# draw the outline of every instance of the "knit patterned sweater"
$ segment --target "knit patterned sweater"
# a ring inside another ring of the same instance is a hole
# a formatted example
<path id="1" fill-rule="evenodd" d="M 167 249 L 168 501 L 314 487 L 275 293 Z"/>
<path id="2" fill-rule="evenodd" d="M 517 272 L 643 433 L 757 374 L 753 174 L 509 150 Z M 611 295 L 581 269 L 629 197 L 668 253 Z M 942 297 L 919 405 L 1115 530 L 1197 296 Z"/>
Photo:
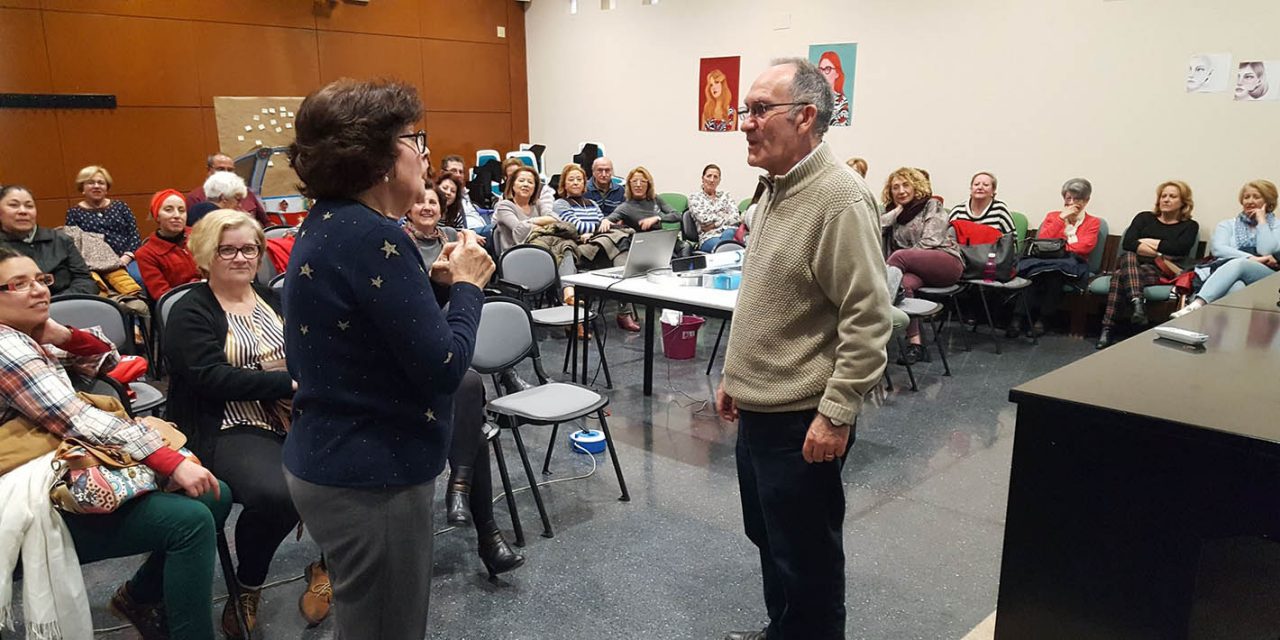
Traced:
<path id="1" fill-rule="evenodd" d="M 724 388 L 741 409 L 762 412 L 780 412 L 813 409 L 840 423 L 851 424 L 860 411 L 865 395 L 878 384 L 886 363 L 885 348 L 891 332 L 890 306 L 873 197 L 863 179 L 844 169 L 824 142 L 784 176 L 764 179 L 769 186 L 755 213 L 724 368 Z"/>

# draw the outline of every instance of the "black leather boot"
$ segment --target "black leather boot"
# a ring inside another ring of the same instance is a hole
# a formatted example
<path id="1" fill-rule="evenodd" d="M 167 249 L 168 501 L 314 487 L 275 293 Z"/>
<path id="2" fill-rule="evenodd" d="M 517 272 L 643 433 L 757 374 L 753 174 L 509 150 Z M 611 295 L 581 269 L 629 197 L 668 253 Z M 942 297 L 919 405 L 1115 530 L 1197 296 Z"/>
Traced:
<path id="1" fill-rule="evenodd" d="M 1132 299 L 1132 305 L 1133 309 L 1131 317 L 1131 322 L 1136 325 L 1140 326 L 1144 326 L 1149 323 L 1145 307 L 1145 301 L 1143 297 L 1139 296 Z"/>
<path id="2" fill-rule="evenodd" d="M 471 522 L 469 502 L 469 496 L 471 487 L 472 467 L 460 465 L 452 468 L 446 496 L 447 521 L 452 525 L 466 525 Z"/>
<path id="3" fill-rule="evenodd" d="M 493 521 L 482 527 L 478 527 L 479 535 L 479 555 L 491 578 L 522 566 L 525 561 L 525 557 L 513 551 Z"/>
<path id="4" fill-rule="evenodd" d="M 532 388 L 532 385 L 522 379 L 514 369 L 507 369 L 499 372 L 499 381 L 503 388 L 505 394 L 513 394 L 528 389 Z"/>

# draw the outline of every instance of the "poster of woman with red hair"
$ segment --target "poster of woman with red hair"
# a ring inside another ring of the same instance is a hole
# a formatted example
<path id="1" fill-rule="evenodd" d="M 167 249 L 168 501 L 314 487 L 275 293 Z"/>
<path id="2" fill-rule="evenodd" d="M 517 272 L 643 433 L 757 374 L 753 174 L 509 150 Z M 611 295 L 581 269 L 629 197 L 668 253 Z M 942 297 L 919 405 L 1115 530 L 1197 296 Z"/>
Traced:
<path id="1" fill-rule="evenodd" d="M 738 122 L 735 99 L 738 91 L 739 81 L 740 57 L 703 58 L 700 62 L 699 81 L 699 108 L 698 127 L 700 131 L 713 132 L 721 132 L 736 131 Z"/>
<path id="2" fill-rule="evenodd" d="M 830 126 L 850 126 L 852 118 L 852 105 L 854 93 L 854 79 L 856 67 L 857 43 L 840 43 L 836 44 L 809 45 L 809 60 L 817 66 L 830 86 L 833 94 L 834 103 Z"/>

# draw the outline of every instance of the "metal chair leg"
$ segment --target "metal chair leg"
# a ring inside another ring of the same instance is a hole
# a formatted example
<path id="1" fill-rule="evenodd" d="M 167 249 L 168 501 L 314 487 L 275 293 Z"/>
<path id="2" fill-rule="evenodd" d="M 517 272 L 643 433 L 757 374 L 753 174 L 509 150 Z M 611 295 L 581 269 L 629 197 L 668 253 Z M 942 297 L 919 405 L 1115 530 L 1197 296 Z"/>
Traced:
<path id="1" fill-rule="evenodd" d="M 552 475 L 549 469 L 549 465 L 558 433 L 559 423 L 554 423 L 544 460 L 544 465 L 542 471 L 542 475 Z"/>
<path id="2" fill-rule="evenodd" d="M 525 547 L 525 540 L 522 525 L 520 520 L 508 471 L 501 445 L 499 432 L 491 441 L 503 486 L 508 508 L 512 521 L 516 547 Z"/>
<path id="3" fill-rule="evenodd" d="M 602 408 L 597 411 L 597 415 L 601 425 L 601 428 L 605 436 L 607 447 L 620 485 L 621 493 L 619 500 L 625 502 L 630 500 L 629 494 L 611 434 L 608 425 L 604 409 Z"/>
<path id="4" fill-rule="evenodd" d="M 569 339 L 566 344 L 564 361 L 562 365 L 562 373 L 568 373 L 572 355 L 576 347 L 576 343 L 577 337 L 576 332 L 577 326 L 572 324 L 569 328 Z"/>
<path id="5" fill-rule="evenodd" d="M 525 446 L 517 424 L 513 418 L 508 417 L 509 423 L 529 482 L 544 528 L 543 537 L 552 538 L 554 535 L 538 484 L 538 480 L 535 475 L 529 459 L 527 450 Z"/>
<path id="6" fill-rule="evenodd" d="M 984 287 L 979 286 L 978 289 L 989 329 L 990 329 L 990 335 L 995 345 L 997 355 L 1001 355 L 1001 342 L 997 334 L 998 333 L 994 324 L 986 296 Z"/>
<path id="7" fill-rule="evenodd" d="M 216 533 L 216 547 L 224 579 L 235 616 L 240 629 L 245 631 L 246 638 L 251 636 L 246 616 L 240 598 L 241 592 L 231 555 L 224 531 L 220 527 Z"/>
<path id="8" fill-rule="evenodd" d="M 906 364 L 905 357 L 903 360 L 903 365 L 908 375 L 910 384 L 910 388 L 913 392 L 918 390 L 917 382 L 914 376 L 913 370 L 911 364 Z M 901 355 L 905 351 L 904 342 L 901 337 L 898 338 L 899 351 Z"/>
<path id="9" fill-rule="evenodd" d="M 933 341 L 944 367 L 944 376 L 951 376 L 949 366 L 943 346 L 942 342 L 941 331 L 945 324 L 945 320 L 940 320 L 935 324 L 931 318 L 930 324 L 934 334 Z"/>
<path id="10" fill-rule="evenodd" d="M 606 388 L 611 389 L 613 388 L 609 369 L 605 352 L 604 343 L 601 335 L 600 328 L 596 321 L 592 320 L 592 329 L 595 334 L 595 340 L 600 358 L 601 364 L 606 380 Z M 585 371 L 583 381 L 586 382 Z M 602 317 L 597 314 L 597 318 Z"/>
<path id="11" fill-rule="evenodd" d="M 707 364 L 706 375 L 710 375 L 714 363 L 726 328 L 728 320 L 722 320 L 720 328 L 718 332 L 713 351 Z"/>

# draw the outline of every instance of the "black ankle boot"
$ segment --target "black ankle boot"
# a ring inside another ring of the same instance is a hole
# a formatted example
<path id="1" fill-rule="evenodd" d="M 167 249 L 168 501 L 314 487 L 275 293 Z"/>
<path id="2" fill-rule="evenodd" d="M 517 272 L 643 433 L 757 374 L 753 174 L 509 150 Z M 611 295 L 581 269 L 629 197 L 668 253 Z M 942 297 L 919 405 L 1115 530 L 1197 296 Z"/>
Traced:
<path id="1" fill-rule="evenodd" d="M 471 522 L 469 506 L 469 498 L 472 474 L 472 467 L 460 465 L 452 468 L 446 496 L 447 520 L 451 525 L 466 525 Z"/>
<path id="2" fill-rule="evenodd" d="M 1112 344 L 1111 331 L 1110 327 L 1104 326 L 1101 331 L 1100 337 L 1095 346 L 1100 350 L 1106 348 Z"/>
<path id="3" fill-rule="evenodd" d="M 1133 309 L 1131 318 L 1131 322 L 1136 325 L 1143 326 L 1148 325 L 1148 319 L 1145 308 L 1145 302 L 1144 298 L 1140 296 L 1132 299 L 1132 305 Z"/>
<path id="4" fill-rule="evenodd" d="M 502 536 L 495 523 L 491 522 L 482 528 L 484 532 L 479 533 L 479 555 L 491 578 L 522 566 L 525 561 L 525 557 L 513 551 Z"/>
<path id="5" fill-rule="evenodd" d="M 503 388 L 505 394 L 513 394 L 528 389 L 532 388 L 532 385 L 522 379 L 514 369 L 507 369 L 499 372 L 499 381 Z"/>

